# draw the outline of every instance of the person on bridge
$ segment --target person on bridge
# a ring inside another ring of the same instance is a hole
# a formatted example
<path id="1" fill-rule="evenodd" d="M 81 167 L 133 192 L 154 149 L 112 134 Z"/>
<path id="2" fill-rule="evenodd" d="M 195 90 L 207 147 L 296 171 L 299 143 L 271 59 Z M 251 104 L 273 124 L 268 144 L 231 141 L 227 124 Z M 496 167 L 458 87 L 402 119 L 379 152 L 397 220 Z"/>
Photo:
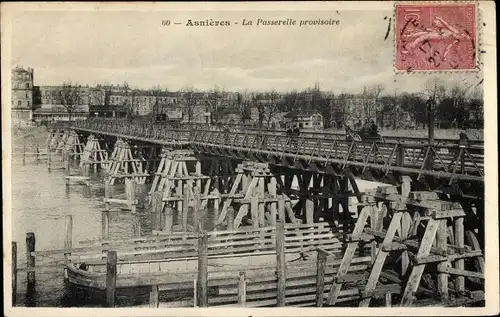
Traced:
<path id="1" fill-rule="evenodd" d="M 378 127 L 373 120 L 371 120 L 370 125 L 369 135 L 372 137 L 377 137 L 378 135 Z"/>

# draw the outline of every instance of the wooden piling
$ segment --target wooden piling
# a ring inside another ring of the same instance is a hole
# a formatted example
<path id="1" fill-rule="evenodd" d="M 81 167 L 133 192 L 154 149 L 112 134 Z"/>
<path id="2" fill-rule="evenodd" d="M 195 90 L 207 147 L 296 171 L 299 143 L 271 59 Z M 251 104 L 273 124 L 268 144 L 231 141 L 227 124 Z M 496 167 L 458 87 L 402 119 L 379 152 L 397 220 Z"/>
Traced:
<path id="1" fill-rule="evenodd" d="M 188 186 L 189 185 L 185 184 L 183 189 L 183 198 L 182 207 L 179 211 L 183 212 L 182 213 L 182 232 L 187 232 L 188 217 L 189 203 L 189 195 Z"/>
<path id="2" fill-rule="evenodd" d="M 204 229 L 203 228 L 202 222 L 200 218 L 201 216 L 201 209 L 200 211 L 201 203 L 201 198 L 199 193 L 196 190 L 192 193 L 194 194 L 193 199 L 194 203 L 193 208 L 193 218 L 192 216 L 194 231 L 196 232 L 200 232 Z"/>
<path id="3" fill-rule="evenodd" d="M 66 151 L 63 152 L 63 157 L 64 165 L 65 175 L 68 176 L 70 175 L 70 170 L 69 153 Z"/>
<path id="4" fill-rule="evenodd" d="M 39 161 L 39 147 L 40 146 L 36 145 L 36 158 L 35 156 L 36 159 L 37 164 Z"/>
<path id="5" fill-rule="evenodd" d="M 130 209 L 132 214 L 136 214 L 136 191 L 137 183 L 135 179 L 126 179 L 125 186 L 126 184 L 126 191 L 128 203 Z"/>
<path id="6" fill-rule="evenodd" d="M 314 203 L 311 199 L 307 199 L 306 202 L 305 206 L 306 214 L 306 223 L 309 224 L 313 224 L 314 222 Z"/>
<path id="7" fill-rule="evenodd" d="M 141 223 L 139 218 L 137 217 L 134 222 L 133 226 L 134 236 L 137 237 L 141 237 Z"/>
<path id="8" fill-rule="evenodd" d="M 239 273 L 238 293 L 238 302 L 239 306 L 244 307 L 245 307 L 246 301 L 246 279 L 246 275 L 244 271 L 243 271 Z"/>
<path id="9" fill-rule="evenodd" d="M 163 193 L 158 191 L 154 193 L 153 192 L 151 207 L 152 224 L 154 229 L 157 230 L 161 230 L 161 219 L 162 207 L 163 203 L 162 201 L 163 197 Z"/>
<path id="10" fill-rule="evenodd" d="M 277 263 L 277 307 L 285 307 L 286 276 L 286 272 L 285 251 L 285 236 L 284 221 L 280 219 L 277 221 L 276 232 L 276 241 Z"/>
<path id="11" fill-rule="evenodd" d="M 454 241 L 460 252 L 464 252 L 464 218 L 460 217 L 455 220 L 454 227 Z M 455 283 L 456 290 L 461 293 L 465 291 L 465 280 L 464 276 L 456 276 Z M 464 259 L 460 259 L 455 262 L 455 268 L 459 270 L 464 270 L 465 266 Z"/>
<path id="12" fill-rule="evenodd" d="M 250 204 L 251 218 L 253 223 L 253 227 L 256 228 L 258 228 L 260 224 L 259 218 L 258 207 L 258 196 L 256 195 L 252 195 L 250 200 Z"/>
<path id="13" fill-rule="evenodd" d="M 116 285 L 117 263 L 117 255 L 116 251 L 107 251 L 107 259 L 106 282 L 106 303 L 107 307 L 115 307 L 116 289 Z"/>
<path id="14" fill-rule="evenodd" d="M 208 307 L 208 236 L 206 231 L 202 231 L 199 236 L 198 241 L 198 267 L 197 292 L 197 303 L 199 307 Z"/>
<path id="15" fill-rule="evenodd" d="M 24 166 L 26 162 L 26 147 L 24 143 L 23 145 L 23 157 L 22 162 Z"/>
<path id="16" fill-rule="evenodd" d="M 173 222 L 174 209 L 169 206 L 166 206 L 165 209 L 165 215 L 164 220 L 165 222 L 163 230 L 167 233 L 171 233 L 172 232 Z"/>
<path id="17" fill-rule="evenodd" d="M 159 306 L 159 298 L 158 285 L 153 285 L 150 294 L 150 303 L 149 307 L 152 308 L 158 308 Z"/>
<path id="18" fill-rule="evenodd" d="M 328 254 L 328 253 L 321 249 L 317 249 L 317 269 L 316 292 L 316 307 L 322 307 L 324 302 L 323 298 L 325 281 L 325 267 Z"/>
<path id="19" fill-rule="evenodd" d="M 12 262 L 11 266 L 12 270 L 12 306 L 16 306 L 15 305 L 17 301 L 17 242 L 12 242 Z"/>
<path id="20" fill-rule="evenodd" d="M 226 230 L 233 230 L 234 222 L 234 214 L 235 212 L 233 207 L 231 206 L 229 206 L 227 210 L 227 217 L 226 215 L 227 223 Z"/>
<path id="21" fill-rule="evenodd" d="M 72 238 L 73 224 L 72 215 L 67 215 L 66 218 L 66 224 L 65 222 L 66 232 L 64 248 L 67 250 L 72 248 Z M 64 259 L 66 265 L 69 261 L 69 257 L 71 253 L 65 250 L 64 255 Z"/>
<path id="22" fill-rule="evenodd" d="M 34 286 L 35 282 L 35 258 L 34 254 L 35 250 L 35 244 L 36 240 L 35 237 L 35 233 L 31 232 L 29 232 L 26 236 L 26 244 L 27 266 L 27 270 L 28 268 L 27 277 L 27 285 L 28 289 L 30 289 Z"/>
<path id="23" fill-rule="evenodd" d="M 102 239 L 107 240 L 109 237 L 109 211 L 103 211 L 101 215 L 102 215 Z"/>
<path id="24" fill-rule="evenodd" d="M 278 219 L 284 221 L 285 221 L 285 201 L 282 195 L 278 200 Z"/>
<path id="25" fill-rule="evenodd" d="M 385 306 L 387 307 L 391 307 L 392 305 L 392 293 L 389 291 L 385 293 Z"/>
<path id="26" fill-rule="evenodd" d="M 49 172 L 51 170 L 52 154 L 50 150 L 50 147 L 47 152 L 48 154 L 48 161 L 47 159 L 48 164 L 48 168 Z"/>
<path id="27" fill-rule="evenodd" d="M 105 210 L 108 211 L 109 211 L 110 207 L 110 203 L 107 200 L 107 198 L 111 198 L 111 187 L 110 180 L 109 176 L 106 176 L 104 180 L 104 187 L 105 205 Z"/>

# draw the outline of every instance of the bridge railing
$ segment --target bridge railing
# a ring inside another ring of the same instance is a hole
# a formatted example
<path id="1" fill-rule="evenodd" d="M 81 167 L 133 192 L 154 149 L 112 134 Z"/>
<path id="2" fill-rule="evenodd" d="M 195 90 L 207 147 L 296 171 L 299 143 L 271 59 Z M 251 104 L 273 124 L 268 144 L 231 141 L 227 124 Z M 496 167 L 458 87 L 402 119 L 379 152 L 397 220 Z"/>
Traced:
<path id="1" fill-rule="evenodd" d="M 116 120 L 90 119 L 76 124 L 85 124 L 88 122 L 103 122 L 114 123 L 123 125 L 138 126 L 144 125 L 158 127 L 154 129 L 165 127 L 170 130 L 183 131 L 209 130 L 220 131 L 227 130 L 231 132 L 242 133 L 255 133 L 279 135 L 286 135 L 286 131 L 282 129 L 272 129 L 264 128 L 260 129 L 256 127 L 236 125 L 220 124 L 210 126 L 205 123 L 184 123 L 173 125 L 169 123 L 146 120 L 135 120 L 131 121 L 126 119 Z M 323 130 L 301 130 L 301 135 L 307 137 L 327 139 L 345 140 L 347 136 L 343 133 Z M 384 135 L 384 143 L 407 143 L 414 144 L 419 143 L 424 144 L 428 143 L 428 137 L 400 136 L 390 136 Z M 435 145 L 443 145 L 456 144 L 460 141 L 458 133 L 455 138 L 434 138 Z M 483 140 L 469 140 L 469 145 L 480 146 L 484 146 Z"/>
<path id="2" fill-rule="evenodd" d="M 134 138 L 141 138 L 153 143 L 160 141 L 179 142 L 186 142 L 200 146 L 216 147 L 227 150 L 250 151 L 276 156 L 285 156 L 309 160 L 333 160 L 344 165 L 355 164 L 364 168 L 377 168 L 388 171 L 393 167 L 429 170 L 451 174 L 471 175 L 482 177 L 484 173 L 484 151 L 482 147 L 468 144 L 447 144 L 435 145 L 400 143 L 378 143 L 366 141 L 355 141 L 321 138 L 306 136 L 291 136 L 278 133 L 264 133 L 260 131 L 253 131 L 243 132 L 200 129 L 174 129 L 164 125 L 152 123 L 132 123 L 125 121 L 90 121 L 80 122 L 73 127 L 98 132 L 112 133 L 118 136 Z"/>
<path id="3" fill-rule="evenodd" d="M 453 144 L 431 146 L 422 144 L 392 143 L 375 143 L 359 141 L 333 140 L 301 136 L 294 137 L 272 134 L 246 133 L 231 133 L 222 131 L 198 130 L 191 134 L 190 141 L 200 145 L 212 147 L 220 147 L 230 150 L 253 150 L 275 156 L 295 156 L 302 159 L 307 157 L 310 161 L 320 158 L 341 161 L 346 166 L 355 162 L 367 167 L 374 164 L 384 168 L 388 171 L 394 166 L 405 168 L 439 171 L 446 173 L 480 176 L 484 176 L 484 155 L 482 147 L 453 145 Z"/>

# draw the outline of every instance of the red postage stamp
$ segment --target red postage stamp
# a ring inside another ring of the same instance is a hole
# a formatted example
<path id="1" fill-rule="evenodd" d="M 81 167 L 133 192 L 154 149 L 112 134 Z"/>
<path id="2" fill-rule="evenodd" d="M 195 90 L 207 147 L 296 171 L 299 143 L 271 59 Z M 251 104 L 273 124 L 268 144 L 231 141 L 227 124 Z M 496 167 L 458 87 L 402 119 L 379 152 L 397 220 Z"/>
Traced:
<path id="1" fill-rule="evenodd" d="M 398 71 L 471 70 L 476 69 L 476 57 L 477 45 L 476 38 L 476 4 L 450 3 L 437 4 L 429 3 L 427 4 L 406 4 L 396 5 L 395 23 L 396 41 L 396 53 L 395 66 Z"/>

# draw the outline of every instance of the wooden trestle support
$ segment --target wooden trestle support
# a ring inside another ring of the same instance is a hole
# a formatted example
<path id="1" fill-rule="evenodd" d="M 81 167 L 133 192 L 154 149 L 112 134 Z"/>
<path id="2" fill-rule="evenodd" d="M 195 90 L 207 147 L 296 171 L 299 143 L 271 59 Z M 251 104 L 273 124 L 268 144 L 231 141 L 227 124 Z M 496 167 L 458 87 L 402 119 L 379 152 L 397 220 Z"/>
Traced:
<path id="1" fill-rule="evenodd" d="M 81 142 L 78 134 L 74 131 L 70 131 L 66 133 L 68 134 L 68 136 L 64 145 L 64 152 L 71 157 L 76 157 L 82 154 L 83 153 L 84 143 Z"/>
<path id="2" fill-rule="evenodd" d="M 124 182 L 124 178 L 132 178 L 139 184 L 144 184 L 149 174 L 145 171 L 144 166 L 145 160 L 136 148 L 131 147 L 127 141 L 120 139 L 118 139 L 115 144 L 113 151 L 109 158 L 108 170 L 110 186 L 118 182 Z"/>
<path id="3" fill-rule="evenodd" d="M 171 150 L 164 148 L 161 155 L 161 159 L 149 193 L 154 215 L 160 221 L 159 213 L 170 219 L 173 209 L 182 217 L 182 231 L 188 230 L 187 219 L 188 209 L 196 204 L 198 212 L 202 212 L 207 208 L 212 208 L 217 216 L 215 227 L 223 226 L 231 230 L 237 229 L 243 224 L 251 225 L 255 228 L 271 226 L 275 226 L 277 219 L 286 219 L 292 223 L 300 223 L 295 217 L 290 199 L 284 194 L 277 195 L 277 183 L 276 178 L 270 171 L 267 163 L 243 162 L 233 169 L 232 164 L 226 157 L 227 162 L 222 162 L 223 158 L 214 157 L 210 158 L 202 157 L 196 157 L 192 151 L 182 150 Z M 171 220 L 166 219 L 169 228 L 165 228 L 163 220 L 161 226 L 155 226 L 159 230 L 171 230 Z M 207 171 L 210 175 L 202 175 L 202 170 Z M 221 174 L 221 169 L 226 172 Z"/>
<path id="4" fill-rule="evenodd" d="M 57 150 L 55 149 L 58 147 L 59 141 L 62 137 L 64 133 L 65 132 L 57 129 L 52 129 L 54 130 L 51 130 L 47 139 L 45 143 L 46 148 L 47 146 L 47 151 Z"/>
<path id="5" fill-rule="evenodd" d="M 380 187 L 373 193 L 364 193 L 361 197 L 362 207 L 353 230 L 346 240 L 347 247 L 341 261 L 340 266 L 331 286 L 327 301 L 327 305 L 335 305 L 342 288 L 352 288 L 353 283 L 359 288 L 361 296 L 359 307 L 368 307 L 375 299 L 396 297 L 399 306 L 426 305 L 440 304 L 446 306 L 460 306 L 484 300 L 484 286 L 481 282 L 484 278 L 484 263 L 483 254 L 472 231 L 464 232 L 464 218 L 466 214 L 459 203 L 440 200 L 435 192 L 409 192 L 409 186 L 402 185 L 400 194 L 394 186 Z M 351 265 L 355 265 L 353 260 L 356 251 L 362 252 L 367 244 L 371 248 L 372 262 L 367 280 L 360 275 L 347 274 Z M 387 281 L 396 282 L 398 287 L 387 288 L 382 284 Z"/>
<path id="6" fill-rule="evenodd" d="M 80 168 L 88 172 L 91 168 L 95 171 L 99 169 L 107 170 L 107 168 L 109 163 L 108 158 L 108 153 L 106 149 L 102 149 L 99 140 L 96 136 L 92 134 L 87 138 L 87 142 L 85 146 L 81 155 L 80 162 Z M 83 172 L 86 174 L 87 172 Z"/>

